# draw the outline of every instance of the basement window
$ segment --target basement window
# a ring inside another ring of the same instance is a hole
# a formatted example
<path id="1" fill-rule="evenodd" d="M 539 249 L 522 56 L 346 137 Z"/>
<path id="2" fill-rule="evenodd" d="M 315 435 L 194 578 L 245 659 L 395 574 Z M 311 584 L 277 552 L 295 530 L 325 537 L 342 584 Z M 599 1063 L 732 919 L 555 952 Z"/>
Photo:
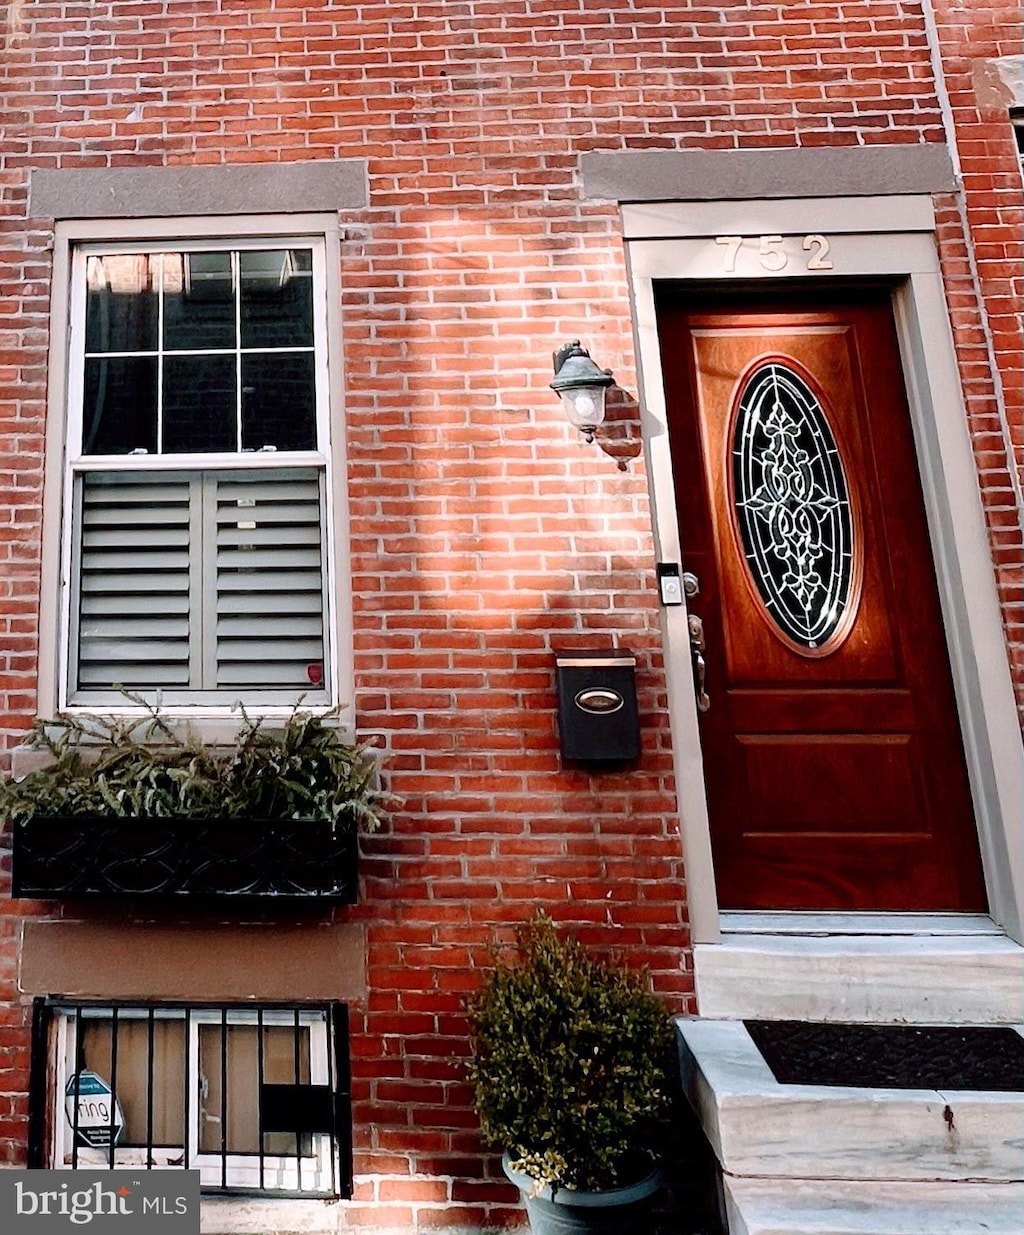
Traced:
<path id="1" fill-rule="evenodd" d="M 338 1198 L 351 1195 L 351 1128 L 345 1006 L 262 1007 L 105 1004 L 39 1000 L 35 1020 L 30 1165 L 58 1169 L 136 1168 L 147 1169 L 199 1169 L 201 1188 L 214 1192 Z"/>

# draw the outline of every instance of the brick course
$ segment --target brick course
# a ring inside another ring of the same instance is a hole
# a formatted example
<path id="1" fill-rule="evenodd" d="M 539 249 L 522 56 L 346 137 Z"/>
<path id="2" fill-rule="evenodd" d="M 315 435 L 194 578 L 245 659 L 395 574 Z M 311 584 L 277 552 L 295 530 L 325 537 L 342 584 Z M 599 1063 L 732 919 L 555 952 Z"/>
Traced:
<path id="1" fill-rule="evenodd" d="M 951 230 L 967 241 L 943 247 L 943 253 L 957 253 L 946 262 L 947 285 L 981 483 L 1009 651 L 1019 702 L 1024 706 L 1024 579 L 1021 493 L 1024 482 L 1024 195 L 1020 160 L 1008 121 L 1009 105 L 1024 102 L 1024 70 L 1020 69 L 1022 97 L 1015 99 L 1000 85 L 992 67 L 998 59 L 1024 56 L 1024 22 L 1019 0 L 992 0 L 969 10 L 949 0 L 934 0 L 941 62 L 961 165 L 964 193 L 961 201 L 949 203 Z"/>
<path id="2" fill-rule="evenodd" d="M 483 1158 L 457 1058 L 466 1050 L 461 1005 L 493 938 L 541 904 L 601 948 L 628 949 L 678 1010 L 694 1010 L 685 882 L 674 796 L 646 480 L 629 404 L 618 410 L 619 455 L 582 447 L 547 388 L 553 345 L 581 336 L 626 392 L 637 391 L 629 299 L 616 209 L 579 202 L 575 164 L 581 151 L 921 143 L 947 139 L 919 0 L 781 3 L 619 0 L 466 0 L 460 3 L 318 3 L 311 0 L 141 0 L 125 3 L 10 3 L 0 64 L 0 249 L 4 294 L 0 315 L 0 734 L 13 745 L 34 717 L 50 262 L 48 220 L 25 218 L 28 169 L 368 158 L 372 208 L 343 215 L 342 280 L 358 722 L 389 750 L 392 788 L 405 799 L 389 833 L 365 840 L 365 896 L 346 916 L 368 924 L 370 998 L 352 1011 L 357 1193 L 344 1218 L 354 1228 L 504 1225 L 520 1213 L 492 1158 Z M 1006 430 L 1021 469 L 1021 197 L 1007 118 L 972 102 L 969 56 L 1019 53 L 1019 3 L 966 8 L 942 0 L 937 15 L 967 197 L 939 202 L 941 254 L 1018 690 L 1024 666 L 1020 508 Z M 553 711 L 552 649 L 616 640 L 637 652 L 644 728 L 641 766 L 630 774 L 595 776 L 560 768 Z M 2 902 L 0 980 L 8 1004 L 0 1028 L 0 1158 L 18 1164 L 25 1156 L 27 1016 L 14 991 L 14 916 L 45 909 Z"/>

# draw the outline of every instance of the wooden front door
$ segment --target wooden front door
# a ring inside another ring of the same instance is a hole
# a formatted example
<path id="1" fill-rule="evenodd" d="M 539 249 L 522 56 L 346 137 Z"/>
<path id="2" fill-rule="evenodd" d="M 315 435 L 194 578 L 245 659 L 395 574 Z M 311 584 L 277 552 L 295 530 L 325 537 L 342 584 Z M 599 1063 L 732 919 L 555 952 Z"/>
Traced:
<path id="1" fill-rule="evenodd" d="M 850 293 L 823 303 L 821 295 L 703 301 L 698 313 L 667 285 L 657 301 L 684 569 L 698 576 L 700 591 L 688 604 L 703 621 L 709 709 L 699 717 L 718 895 L 721 908 L 984 911 L 986 904 L 976 832 L 890 300 L 884 291 Z"/>

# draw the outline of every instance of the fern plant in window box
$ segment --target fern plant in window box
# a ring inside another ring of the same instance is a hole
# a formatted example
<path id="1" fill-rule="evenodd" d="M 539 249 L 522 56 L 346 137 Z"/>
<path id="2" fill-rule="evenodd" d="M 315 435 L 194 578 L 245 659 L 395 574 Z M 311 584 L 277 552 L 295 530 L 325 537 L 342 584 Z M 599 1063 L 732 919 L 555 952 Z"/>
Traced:
<path id="1" fill-rule="evenodd" d="M 592 958 L 578 941 L 562 936 L 543 913 L 519 930 L 517 957 L 500 960 L 468 1004 L 473 1048 L 469 1069 L 482 1131 L 486 1142 L 504 1148 L 504 1171 L 521 1190 L 534 1235 L 586 1235 L 593 1232 L 645 1235 L 651 1229 L 649 1207 L 661 1184 L 656 1152 L 666 1133 L 673 1040 L 670 1019 L 658 998 L 649 991 L 645 974 Z"/>
<path id="2" fill-rule="evenodd" d="M 223 746 L 206 744 L 152 707 L 132 698 L 146 710 L 142 718 L 67 717 L 38 722 L 25 744 L 41 752 L 46 761 L 39 769 L 0 781 L 0 814 L 13 828 L 13 894 L 39 898 L 127 895 L 230 896 L 318 899 L 351 904 L 357 897 L 357 832 L 376 829 L 385 817 L 388 797 L 379 789 L 376 758 L 369 748 L 349 745 L 328 719 L 295 710 L 278 728 L 246 716 L 233 741 Z"/>

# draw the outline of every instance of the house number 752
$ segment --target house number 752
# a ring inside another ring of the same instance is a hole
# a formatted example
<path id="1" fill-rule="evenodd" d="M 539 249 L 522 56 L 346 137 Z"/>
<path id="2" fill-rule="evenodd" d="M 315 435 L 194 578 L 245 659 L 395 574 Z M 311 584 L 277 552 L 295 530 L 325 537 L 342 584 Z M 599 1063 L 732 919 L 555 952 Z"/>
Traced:
<path id="1" fill-rule="evenodd" d="M 757 243 L 757 260 L 763 269 L 773 272 L 781 271 L 788 265 L 790 256 L 786 247 L 786 239 L 781 235 L 762 235 L 756 238 L 734 235 L 716 236 L 714 241 L 723 251 L 723 270 L 727 273 L 734 273 L 737 269 L 737 263 L 741 250 L 748 241 L 752 244 Z M 829 258 L 830 242 L 826 236 L 819 234 L 807 234 L 802 239 L 802 251 L 806 254 L 805 265 L 806 270 L 832 270 L 833 264 Z"/>

